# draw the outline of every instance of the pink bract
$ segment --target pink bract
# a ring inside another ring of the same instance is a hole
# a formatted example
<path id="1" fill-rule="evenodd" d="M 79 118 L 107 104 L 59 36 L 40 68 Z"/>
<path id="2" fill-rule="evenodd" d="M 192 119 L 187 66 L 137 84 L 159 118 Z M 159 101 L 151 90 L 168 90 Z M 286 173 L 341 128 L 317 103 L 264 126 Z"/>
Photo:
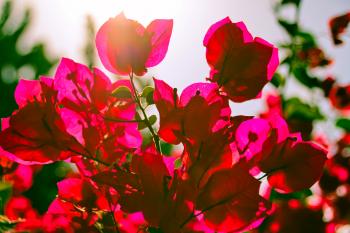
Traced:
<path id="1" fill-rule="evenodd" d="M 163 60 L 167 52 L 172 30 L 173 22 L 172 20 L 159 19 L 153 21 L 145 28 L 136 21 L 132 20 L 126 18 L 123 13 L 121 13 L 114 18 L 112 18 L 102 25 L 97 34 L 96 39 L 96 46 L 101 60 L 103 64 L 110 72 L 121 75 L 128 75 L 133 72 L 137 75 L 142 75 L 146 72 L 146 68 L 155 66 Z"/>

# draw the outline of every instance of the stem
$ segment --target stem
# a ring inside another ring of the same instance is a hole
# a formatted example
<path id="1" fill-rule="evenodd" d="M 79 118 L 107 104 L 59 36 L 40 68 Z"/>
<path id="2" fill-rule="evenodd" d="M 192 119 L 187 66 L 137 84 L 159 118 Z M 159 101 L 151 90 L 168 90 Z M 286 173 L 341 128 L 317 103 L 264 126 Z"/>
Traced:
<path id="1" fill-rule="evenodd" d="M 141 111 L 143 115 L 144 119 L 143 121 L 144 121 L 152 136 L 156 147 L 159 152 L 162 153 L 161 150 L 160 141 L 159 137 L 155 132 L 151 124 L 145 111 L 145 110 L 142 105 L 135 86 L 134 81 L 133 73 L 132 71 L 130 75 L 129 75 L 132 87 L 135 100 Z"/>
<path id="2" fill-rule="evenodd" d="M 215 207 L 225 203 L 234 197 L 231 196 L 227 198 L 216 203 L 215 203 L 212 205 L 204 209 L 198 213 L 197 214 L 191 213 L 191 215 L 180 225 L 180 229 L 184 227 L 191 219 L 196 217 L 211 209 L 213 209 Z"/>
<path id="3" fill-rule="evenodd" d="M 107 197 L 110 210 L 110 213 L 108 214 L 111 214 L 113 222 L 114 225 L 117 233 L 120 233 L 117 221 L 116 220 L 114 215 L 115 209 L 116 208 L 112 208 L 111 197 L 109 193 L 108 192 L 108 196 Z"/>
<path id="4" fill-rule="evenodd" d="M 144 122 L 144 120 L 126 120 L 114 118 L 108 117 L 104 117 L 105 120 L 114 122 L 127 123 L 135 123 Z"/>
<path id="5" fill-rule="evenodd" d="M 292 47 L 292 59 L 289 67 L 288 74 L 288 75 L 292 75 L 291 74 L 294 68 L 295 59 L 297 54 L 296 55 L 297 45 L 296 37 L 294 34 L 291 39 Z M 298 7 L 296 7 L 295 18 L 295 20 L 296 30 L 299 31 L 300 12 L 300 6 Z"/>
<path id="6" fill-rule="evenodd" d="M 111 165 L 103 161 L 96 158 L 94 158 L 90 156 L 79 152 L 74 150 L 75 149 L 69 148 L 68 147 L 68 151 L 69 151 L 83 157 L 84 158 L 89 159 L 104 165 L 106 166 L 110 166 Z"/>

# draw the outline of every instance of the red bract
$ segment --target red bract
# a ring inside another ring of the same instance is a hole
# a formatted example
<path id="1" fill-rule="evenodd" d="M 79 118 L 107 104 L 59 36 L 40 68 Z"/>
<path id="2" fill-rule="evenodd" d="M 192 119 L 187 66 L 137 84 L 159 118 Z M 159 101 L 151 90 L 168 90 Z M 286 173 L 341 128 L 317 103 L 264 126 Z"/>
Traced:
<path id="1" fill-rule="evenodd" d="M 19 221 L 21 222 L 16 225 L 16 230 L 20 232 L 25 232 L 30 231 L 37 232 L 34 230 L 38 230 L 42 228 L 42 223 L 39 215 L 35 209 L 33 209 L 32 204 L 31 206 L 30 200 L 25 197 L 21 196 L 16 196 L 18 197 L 12 197 L 8 202 L 5 207 L 5 215 L 11 220 L 21 220 Z"/>
<path id="2" fill-rule="evenodd" d="M 194 143 L 198 143 L 206 139 L 210 134 L 223 126 L 223 121 L 228 120 L 231 112 L 229 107 L 227 98 L 218 94 L 218 85 L 207 83 L 195 83 L 189 86 L 184 90 L 179 98 L 176 91 L 163 81 L 154 79 L 155 85 L 154 100 L 160 115 L 160 123 L 159 134 L 162 139 L 170 143 L 176 144 L 186 139 Z"/>
<path id="3" fill-rule="evenodd" d="M 123 13 L 121 13 L 114 18 L 109 19 L 99 30 L 96 37 L 96 45 L 101 61 L 106 68 L 113 73 L 123 75 L 128 75 L 132 72 L 138 75 L 142 75 L 146 72 L 146 68 L 155 66 L 163 60 L 167 52 L 172 30 L 173 22 L 172 20 L 157 19 L 153 21 L 145 28 L 136 21 L 132 20 L 126 18 Z"/>
<path id="4" fill-rule="evenodd" d="M 326 224 L 323 219 L 323 212 L 319 209 L 313 209 L 308 206 L 306 206 L 297 199 L 292 199 L 292 200 L 281 202 L 276 204 L 276 210 L 272 216 L 268 220 L 265 225 L 264 230 L 253 232 L 273 233 L 277 233 L 281 232 L 286 233 L 309 233 L 311 232 L 326 233 L 325 228 Z M 334 230 L 330 232 L 335 232 Z"/>
<path id="5" fill-rule="evenodd" d="M 321 67 L 329 65 L 332 61 L 328 58 L 327 58 L 322 49 L 321 49 L 317 47 L 313 47 L 311 48 L 307 48 L 303 50 L 302 50 L 296 55 L 298 56 L 300 60 L 305 61 L 310 67 L 311 68 Z"/>
<path id="6" fill-rule="evenodd" d="M 138 212 L 133 214 L 125 214 L 124 212 L 120 211 L 116 211 L 114 214 L 115 218 L 118 223 L 119 227 L 119 231 L 123 233 L 135 232 L 142 233 L 147 233 L 146 228 L 147 225 L 142 214 L 143 213 Z"/>
<path id="7" fill-rule="evenodd" d="M 86 209 L 90 211 L 93 209 L 108 210 L 109 206 L 108 202 L 101 191 L 96 187 L 92 184 L 86 180 L 77 178 L 68 178 L 57 183 L 58 189 L 58 196 L 61 200 L 66 201 Z"/>
<path id="8" fill-rule="evenodd" d="M 294 142 L 289 138 L 282 143 L 273 145 L 274 147 L 271 152 L 267 152 L 264 158 L 262 158 L 258 164 L 258 166 L 262 171 L 268 175 L 268 182 L 273 187 L 284 192 L 296 192 L 311 187 L 321 176 L 325 162 L 327 159 L 327 151 L 313 142 Z M 268 150 L 265 146 L 264 149 Z"/>
<path id="9" fill-rule="evenodd" d="M 233 23 L 228 17 L 211 26 L 208 31 L 204 39 L 204 45 L 207 49 L 206 54 L 207 61 L 210 66 L 210 81 L 217 83 L 232 101 L 240 102 L 258 97 L 265 84 L 270 81 L 278 65 L 278 53 L 277 49 L 267 42 L 262 39 L 257 37 L 253 39 L 252 35 L 248 32 L 243 22 Z"/>
<path id="10" fill-rule="evenodd" d="M 131 96 L 126 98 L 120 97 L 114 97 L 112 94 L 113 90 L 119 87 L 123 87 L 131 90 L 131 85 L 129 80 L 119 80 L 113 83 L 102 72 L 97 69 L 91 71 L 86 66 L 64 58 L 61 62 L 56 71 L 54 83 L 58 93 L 58 98 L 61 108 L 60 112 L 69 133 L 74 136 L 81 144 L 85 146 L 85 153 L 89 157 L 94 157 L 96 150 L 99 150 L 102 159 L 106 161 L 114 161 L 116 156 L 120 157 L 129 151 L 127 149 L 135 149 L 141 145 L 141 136 L 137 128 L 137 123 L 122 122 L 125 120 L 133 120 L 136 112 L 135 104 Z"/>
<path id="11" fill-rule="evenodd" d="M 210 178 L 207 184 L 197 198 L 197 207 L 203 212 L 205 221 L 209 227 L 216 231 L 233 232 L 240 232 L 245 231 L 254 226 L 254 223 L 261 222 L 262 219 L 266 217 L 266 213 L 271 207 L 268 201 L 259 196 L 259 182 L 251 176 L 249 174 L 239 163 L 230 169 L 217 172 Z"/>
<path id="12" fill-rule="evenodd" d="M 56 93 L 52 86 L 52 79 L 43 78 L 39 81 L 29 81 L 21 80 L 16 91 L 16 99 L 20 109 L 14 112 L 9 121 L 9 127 L 0 133 L 0 146 L 7 151 L 2 154 L 17 162 L 25 164 L 36 164 L 49 163 L 54 161 L 67 159 L 72 155 L 72 151 L 80 151 L 81 148 L 75 138 L 68 134 L 63 121 L 59 114 L 59 110 L 55 100 Z"/>
<path id="13" fill-rule="evenodd" d="M 4 176 L 5 180 L 11 182 L 13 186 L 13 192 L 18 193 L 19 193 L 23 192 L 27 190 L 32 186 L 33 180 L 33 172 L 32 167 L 19 164 L 15 170 L 10 174 L 8 174 Z"/>
<path id="14" fill-rule="evenodd" d="M 299 134 L 290 135 L 286 124 L 282 118 L 278 117 L 274 117 L 269 121 L 261 119 L 253 119 L 243 122 L 236 131 L 236 142 L 241 154 L 246 158 L 250 165 L 254 175 L 257 171 L 261 171 L 267 174 L 270 185 L 284 192 L 293 192 L 308 188 L 316 182 L 321 176 L 325 162 L 327 158 L 327 151 L 313 142 L 302 142 Z"/>
<path id="15" fill-rule="evenodd" d="M 329 94 L 329 98 L 331 102 L 334 107 L 341 110 L 348 111 L 350 110 L 350 85 L 346 85 L 342 86 L 334 85 L 330 91 Z"/>
<path id="16" fill-rule="evenodd" d="M 164 206 L 165 197 L 164 188 L 166 188 L 166 178 L 169 174 L 160 154 L 146 153 L 145 153 L 140 156 L 135 155 L 132 161 L 131 168 L 133 173 L 118 171 L 116 173 L 110 172 L 101 173 L 93 177 L 96 182 L 109 185 L 115 188 L 118 192 L 120 196 L 119 204 L 120 202 L 123 211 L 131 213 L 142 211 L 145 218 L 152 226 L 157 226 L 159 225 Z"/>
<path id="17" fill-rule="evenodd" d="M 98 217 L 94 214 L 85 212 L 77 208 L 71 203 L 63 201 L 59 199 L 55 199 L 51 204 L 48 209 L 48 210 L 43 217 L 43 228 L 45 232 L 52 233 L 60 232 L 75 233 L 98 233 L 99 231 L 93 226 L 96 221 Z"/>
<path id="18" fill-rule="evenodd" d="M 211 134 L 209 138 L 201 142 L 199 146 L 197 145 L 185 144 L 185 155 L 183 159 L 183 164 L 186 171 L 185 176 L 188 181 L 191 182 L 191 194 L 189 194 L 187 198 L 190 199 L 191 196 L 195 196 L 197 191 L 202 188 L 207 182 L 210 177 L 216 172 L 227 168 L 231 168 L 233 163 L 237 162 L 239 158 L 234 156 L 236 151 L 232 146 L 233 138 L 230 130 L 224 128 Z"/>
<path id="19" fill-rule="evenodd" d="M 16 163 L 7 156 L 6 155 L 6 154 L 10 156 L 10 157 L 13 156 L 12 154 L 5 151 L 0 147 L 0 154 L 3 156 L 0 156 L 0 174 L 3 175 L 9 174 L 11 173 L 17 168 L 18 164 Z"/>
<path id="20" fill-rule="evenodd" d="M 330 29 L 332 34 L 332 38 L 335 45 L 338 45 L 343 43 L 344 42 L 340 39 L 340 35 L 344 33 L 346 28 L 348 25 L 350 21 L 350 12 L 348 12 L 348 13 L 331 18 L 329 22 Z"/>

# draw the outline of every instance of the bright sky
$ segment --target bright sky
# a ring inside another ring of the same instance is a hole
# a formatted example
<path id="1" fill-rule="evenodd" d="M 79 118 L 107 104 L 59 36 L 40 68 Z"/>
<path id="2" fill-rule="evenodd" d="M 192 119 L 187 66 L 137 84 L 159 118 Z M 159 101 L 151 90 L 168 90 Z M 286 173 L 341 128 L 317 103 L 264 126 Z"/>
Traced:
<path id="1" fill-rule="evenodd" d="M 234 21 L 244 21 L 253 36 L 259 36 L 273 43 L 283 40 L 285 35 L 278 26 L 272 13 L 272 4 L 275 0 L 146 0 L 20 0 L 16 0 L 18 10 L 30 5 L 35 10 L 34 19 L 31 29 L 23 39 L 27 43 L 44 40 L 48 42 L 50 51 L 57 56 L 71 58 L 79 62 L 83 61 L 81 54 L 85 39 L 86 14 L 93 15 L 98 27 L 109 18 L 124 11 L 126 17 L 136 19 L 146 26 L 152 19 L 161 18 L 174 18 L 173 34 L 167 56 L 162 63 L 155 68 L 150 70 L 150 74 L 166 81 L 171 85 L 181 89 L 193 82 L 203 81 L 208 74 L 208 68 L 205 58 L 205 50 L 202 44 L 202 40 L 209 26 L 228 15 Z M 328 19 L 333 16 L 350 10 L 350 0 L 304 0 L 302 5 L 301 20 L 306 28 L 311 29 L 318 35 L 322 46 L 330 56 L 336 59 L 329 73 L 334 75 L 343 82 L 350 82 L 350 38 L 341 48 L 335 48 L 331 43 L 327 26 Z M 261 106 L 261 102 L 250 101 L 245 106 L 250 110 L 255 105 Z M 237 107 L 237 112 L 247 114 L 246 110 Z M 291 92 L 299 92 L 294 86 Z"/>

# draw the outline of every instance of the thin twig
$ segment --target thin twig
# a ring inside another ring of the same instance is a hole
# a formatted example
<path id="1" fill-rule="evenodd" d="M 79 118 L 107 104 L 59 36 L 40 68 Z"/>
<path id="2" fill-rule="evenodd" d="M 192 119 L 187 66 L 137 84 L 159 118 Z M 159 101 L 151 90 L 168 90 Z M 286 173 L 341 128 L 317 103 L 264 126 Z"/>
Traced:
<path id="1" fill-rule="evenodd" d="M 149 130 L 152 136 L 156 147 L 159 152 L 162 153 L 161 150 L 160 141 L 159 137 L 154 130 L 151 124 L 145 111 L 145 110 L 142 105 L 137 91 L 134 82 L 134 78 L 133 73 L 132 71 L 130 75 L 129 75 L 132 87 L 135 100 L 140 109 L 142 113 L 144 118 L 144 122 Z"/>

